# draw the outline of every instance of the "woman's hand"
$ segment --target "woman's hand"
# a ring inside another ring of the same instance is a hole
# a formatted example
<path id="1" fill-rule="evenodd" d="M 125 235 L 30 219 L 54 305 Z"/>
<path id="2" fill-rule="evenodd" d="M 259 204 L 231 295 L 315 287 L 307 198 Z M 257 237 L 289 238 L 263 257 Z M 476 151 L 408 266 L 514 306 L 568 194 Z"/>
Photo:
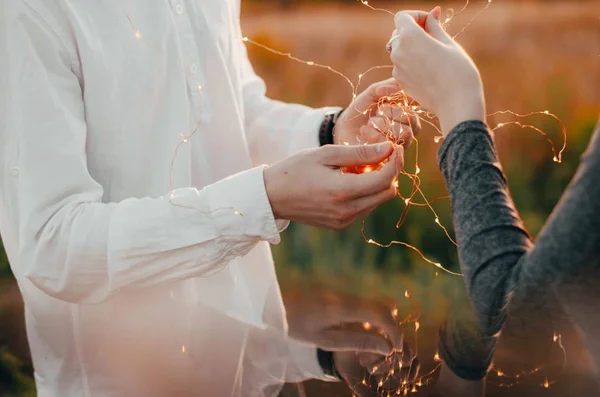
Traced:
<path id="1" fill-rule="evenodd" d="M 408 95 L 415 99 L 424 108 L 438 116 L 445 137 L 454 127 L 464 121 L 471 120 L 485 121 L 485 104 L 482 83 L 478 69 L 463 48 L 446 33 L 440 23 L 441 9 L 437 7 L 428 13 L 419 11 L 404 11 L 396 14 L 395 21 L 396 28 L 390 41 L 391 47 L 391 59 L 394 65 L 393 76 Z"/>

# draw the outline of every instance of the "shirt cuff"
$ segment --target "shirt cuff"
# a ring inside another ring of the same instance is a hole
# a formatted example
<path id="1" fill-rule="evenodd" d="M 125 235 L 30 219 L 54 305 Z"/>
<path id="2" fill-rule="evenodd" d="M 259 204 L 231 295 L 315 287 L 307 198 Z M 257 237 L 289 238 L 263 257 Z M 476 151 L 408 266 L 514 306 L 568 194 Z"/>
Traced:
<path id="1" fill-rule="evenodd" d="M 207 189 L 207 194 L 210 207 L 210 212 L 214 219 L 214 223 L 222 236 L 234 236 L 242 234 L 251 237 L 256 237 L 277 245 L 280 241 L 280 234 L 290 222 L 275 220 L 266 191 L 263 174 L 264 166 L 259 166 L 218 181 Z"/>
<path id="2" fill-rule="evenodd" d="M 326 113 L 334 111 L 340 112 L 343 109 L 340 107 L 327 107 L 309 110 L 294 125 L 291 135 L 290 147 L 289 153 L 295 153 L 306 149 L 318 147 L 320 146 L 319 135 L 319 129 L 325 117 Z"/>
<path id="3" fill-rule="evenodd" d="M 309 379 L 316 379 L 324 381 L 334 381 L 331 377 L 326 375 L 323 371 L 318 361 L 317 352 L 317 346 L 300 342 L 290 338 L 288 340 L 288 344 L 291 360 L 286 377 L 286 381 L 291 382 L 298 382 Z"/>

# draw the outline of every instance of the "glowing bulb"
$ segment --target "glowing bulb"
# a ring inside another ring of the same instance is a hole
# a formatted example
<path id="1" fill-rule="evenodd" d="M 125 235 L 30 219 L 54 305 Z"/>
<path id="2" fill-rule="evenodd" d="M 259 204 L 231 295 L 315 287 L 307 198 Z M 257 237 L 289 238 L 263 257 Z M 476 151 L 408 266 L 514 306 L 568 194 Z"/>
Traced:
<path id="1" fill-rule="evenodd" d="M 554 162 L 559 163 L 560 163 L 560 159 L 556 156 L 554 156 L 553 159 Z"/>
<path id="2" fill-rule="evenodd" d="M 549 115 L 549 111 L 547 110 L 546 109 L 543 113 L 546 115 Z"/>
<path id="3" fill-rule="evenodd" d="M 546 378 L 542 386 L 545 388 L 549 388 L 550 385 L 548 379 Z"/>
<path id="4" fill-rule="evenodd" d="M 415 173 L 418 174 L 419 174 L 421 170 L 420 169 L 417 165 Z"/>
<path id="5" fill-rule="evenodd" d="M 371 172 L 373 170 L 371 166 L 366 166 L 365 168 L 364 166 L 363 172 L 366 173 Z"/>
<path id="6" fill-rule="evenodd" d="M 374 244 L 374 240 L 370 239 L 368 241 L 369 244 Z"/>
<path id="7" fill-rule="evenodd" d="M 236 210 L 234 211 L 234 215 L 241 216 L 242 215 L 241 212 L 240 212 Z"/>
<path id="8" fill-rule="evenodd" d="M 408 198 L 404 200 L 405 204 L 405 205 L 409 205 L 410 201 L 410 199 Z"/>
<path id="9" fill-rule="evenodd" d="M 435 223 L 440 224 L 439 218 L 436 217 L 435 219 Z"/>
<path id="10" fill-rule="evenodd" d="M 414 384 L 413 387 L 411 391 L 412 392 L 414 393 L 417 392 L 416 386 Z"/>
<path id="11" fill-rule="evenodd" d="M 498 370 L 497 373 L 498 376 L 500 377 L 504 376 L 504 373 L 502 371 Z"/>
<path id="12" fill-rule="evenodd" d="M 141 35 L 140 31 L 136 31 L 135 33 L 135 37 L 138 39 L 141 39 L 142 35 Z"/>
<path id="13" fill-rule="evenodd" d="M 366 379 L 363 379 L 362 383 L 363 385 L 367 385 Z"/>
<path id="14" fill-rule="evenodd" d="M 403 295 L 407 298 L 410 298 L 410 294 L 407 289 L 406 291 L 405 289 L 405 294 Z"/>
<path id="15" fill-rule="evenodd" d="M 442 267 L 440 263 L 434 263 L 434 267 L 435 266 L 439 268 L 441 268 Z M 437 273 L 436 274 L 437 276 Z"/>
<path id="16" fill-rule="evenodd" d="M 307 65 L 312 66 L 315 64 L 313 63 L 315 62 L 309 61 L 308 60 Z"/>
<path id="17" fill-rule="evenodd" d="M 398 309 L 396 308 L 395 307 L 392 311 L 392 315 L 393 317 L 397 317 L 398 315 Z"/>
<path id="18" fill-rule="evenodd" d="M 397 181 L 394 182 L 394 186 L 397 190 L 399 187 L 399 182 Z"/>
<path id="19" fill-rule="evenodd" d="M 372 327 L 372 325 L 368 322 L 364 322 L 363 325 L 363 329 L 367 330 L 367 331 L 371 329 Z"/>
<path id="20" fill-rule="evenodd" d="M 553 342 L 556 342 L 559 338 L 560 337 L 556 334 L 554 334 L 553 337 Z"/>
<path id="21" fill-rule="evenodd" d="M 434 361 L 438 361 L 437 362 L 441 361 L 441 359 L 438 352 L 436 352 L 434 356 Z"/>
<path id="22" fill-rule="evenodd" d="M 186 348 L 185 345 L 182 345 L 181 351 L 183 352 L 181 353 L 185 353 L 186 352 Z"/>
<path id="23" fill-rule="evenodd" d="M 383 381 L 380 380 L 378 384 L 379 387 L 382 387 L 383 385 Z"/>
<path id="24" fill-rule="evenodd" d="M 499 128 L 503 127 L 505 124 L 504 123 L 500 123 L 496 126 Z"/>
<path id="25" fill-rule="evenodd" d="M 243 37 L 243 41 L 246 42 L 248 42 L 249 38 L 248 40 L 248 37 Z"/>
<path id="26" fill-rule="evenodd" d="M 445 19 L 444 23 L 447 23 L 452 19 L 448 17 L 448 18 Z"/>
<path id="27" fill-rule="evenodd" d="M 437 136 L 435 138 L 434 136 L 434 141 L 435 143 L 439 143 L 441 141 L 441 137 Z"/>
<path id="28" fill-rule="evenodd" d="M 415 323 L 415 332 L 417 332 L 420 327 L 420 324 L 417 320 Z"/>
<path id="29" fill-rule="evenodd" d="M 362 79 L 363 75 L 364 74 L 359 74 L 358 78 L 361 79 Z"/>

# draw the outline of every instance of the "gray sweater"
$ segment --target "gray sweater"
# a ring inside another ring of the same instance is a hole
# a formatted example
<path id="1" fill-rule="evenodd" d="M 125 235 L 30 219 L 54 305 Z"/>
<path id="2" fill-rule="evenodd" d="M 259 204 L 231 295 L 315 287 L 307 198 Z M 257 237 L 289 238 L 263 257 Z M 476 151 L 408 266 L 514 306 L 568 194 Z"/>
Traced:
<path id="1" fill-rule="evenodd" d="M 449 135 L 439 150 L 438 161 L 445 178 L 450 195 L 460 263 L 466 286 L 479 327 L 469 327 L 468 315 L 456 313 L 440 331 L 439 343 L 440 355 L 455 374 L 465 379 L 476 380 L 484 377 L 491 362 L 496 336 L 507 321 L 523 312 L 535 312 L 535 306 L 543 306 L 547 299 L 558 301 L 578 331 L 597 370 L 600 366 L 600 122 L 576 174 L 535 241 L 530 238 L 518 214 L 508 189 L 506 178 L 500 166 L 492 137 L 486 125 L 477 121 L 468 121 L 457 126 Z M 518 321 L 534 321 L 525 317 Z M 548 340 L 552 341 L 552 328 Z"/>

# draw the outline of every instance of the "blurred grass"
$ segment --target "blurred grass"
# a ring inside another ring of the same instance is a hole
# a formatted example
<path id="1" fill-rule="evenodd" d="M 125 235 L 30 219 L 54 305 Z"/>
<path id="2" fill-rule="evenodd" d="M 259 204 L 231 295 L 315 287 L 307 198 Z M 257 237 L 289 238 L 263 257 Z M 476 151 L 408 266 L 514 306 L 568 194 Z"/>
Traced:
<path id="1" fill-rule="evenodd" d="M 497 132 L 497 143 L 515 201 L 531 233 L 537 234 L 573 174 L 590 136 L 600 109 L 600 2 L 566 1 L 547 2 L 494 1 L 489 10 L 482 14 L 459 39 L 480 67 L 485 86 L 489 112 L 508 109 L 522 113 L 547 109 L 557 114 L 568 128 L 568 142 L 563 164 L 554 164 L 548 143 L 533 130 L 507 129 Z M 277 269 L 284 295 L 306 294 L 315 289 L 325 289 L 391 304 L 402 298 L 406 289 L 421 303 L 423 338 L 429 341 L 424 351 L 429 354 L 435 340 L 435 329 L 442 322 L 451 300 L 465 298 L 461 278 L 439 273 L 412 251 L 400 246 L 383 249 L 367 244 L 360 235 L 360 223 L 340 234 L 293 224 L 284 234 L 282 243 L 273 248 Z M 243 1 L 242 25 L 244 34 L 256 41 L 282 51 L 290 51 L 300 58 L 330 65 L 353 79 L 372 66 L 390 64 L 384 47 L 393 29 L 393 18 L 385 13 L 370 11 L 353 0 L 333 2 L 290 2 L 288 12 L 274 6 L 275 1 Z M 249 45 L 249 54 L 256 71 L 267 82 L 268 94 L 273 98 L 315 106 L 334 105 L 347 106 L 352 92 L 343 79 L 329 72 L 299 64 Z M 32 395 L 31 369 L 26 347 L 21 302 L 11 277 L 6 256 L 0 251 L 0 397 Z M 453 270 L 459 269 L 455 248 L 433 221 L 435 217 L 425 208 L 413 208 L 402 229 L 394 228 L 404 204 L 399 199 L 382 207 L 367 218 L 365 229 L 368 237 L 383 243 L 398 239 L 415 245 L 428 257 Z M 432 128 L 425 128 L 420 137 L 419 153 L 423 192 L 431 199 L 447 194 L 435 160 L 436 150 Z M 544 129 L 559 147 L 562 143 L 560 129 L 550 118 L 534 117 L 526 121 Z M 438 2 L 372 2 L 394 12 L 403 9 L 428 9 Z M 449 32 L 457 32 L 486 2 L 472 1 L 470 7 L 453 21 Z M 452 233 L 449 201 L 440 201 L 433 204 L 442 222 Z M 378 70 L 364 78 L 365 84 L 389 77 L 390 70 Z M 407 153 L 407 168 L 414 170 L 416 150 L 414 145 Z M 401 190 L 410 189 L 409 180 L 401 179 Z M 454 8 L 460 8 L 463 3 L 455 3 Z"/>

